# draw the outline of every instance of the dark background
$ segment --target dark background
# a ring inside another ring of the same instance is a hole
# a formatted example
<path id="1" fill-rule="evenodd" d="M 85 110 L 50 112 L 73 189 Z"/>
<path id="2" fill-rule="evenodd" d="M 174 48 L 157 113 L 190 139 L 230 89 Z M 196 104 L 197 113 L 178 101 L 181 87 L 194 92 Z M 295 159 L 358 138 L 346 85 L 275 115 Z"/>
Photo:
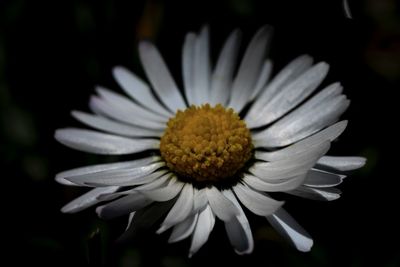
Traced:
<path id="1" fill-rule="evenodd" d="M 400 74 L 400 5 L 394 0 L 381 0 L 349 1 L 352 18 L 347 17 L 341 1 L 299 1 L 277 0 L 273 1 L 237 0 L 213 1 L 76 1 L 13 0 L 0 2 L 0 128 L 1 190 L 2 254 L 0 261 L 1 266 L 101 266 L 210 266 L 214 265 L 265 266 L 400 266 L 398 203 L 399 194 L 398 155 L 398 118 Z M 114 241 L 123 230 L 125 219 L 106 222 L 97 219 L 93 209 L 73 215 L 62 214 L 59 210 L 64 204 L 85 191 L 58 185 L 53 180 L 55 173 L 69 168 L 112 160 L 71 150 L 55 142 L 53 138 L 54 129 L 67 126 L 81 126 L 68 115 L 71 109 L 87 110 L 87 101 L 97 83 L 120 91 L 111 76 L 111 68 L 116 65 L 123 65 L 143 76 L 137 57 L 137 41 L 146 38 L 154 41 L 160 49 L 178 83 L 180 83 L 180 55 L 184 34 L 188 31 L 197 31 L 205 22 L 211 27 L 212 53 L 214 60 L 225 38 L 233 28 L 240 27 L 244 32 L 244 43 L 248 42 L 254 32 L 265 23 L 275 27 L 273 45 L 270 55 L 275 64 L 275 72 L 296 56 L 307 52 L 316 59 L 330 62 L 331 70 L 325 84 L 340 80 L 353 103 L 343 117 L 351 122 L 330 153 L 334 155 L 360 155 L 368 158 L 368 164 L 345 181 L 340 187 L 344 192 L 339 200 L 327 203 L 296 199 L 287 203 L 286 208 L 313 236 L 315 243 L 311 253 L 300 253 L 280 240 L 264 219 L 250 216 L 256 247 L 251 256 L 237 256 L 230 247 L 222 226 L 218 222 L 208 242 L 191 260 L 186 257 L 189 241 L 167 246 L 165 235 L 159 236 L 150 232 L 138 237 L 128 245 L 115 245 Z"/>

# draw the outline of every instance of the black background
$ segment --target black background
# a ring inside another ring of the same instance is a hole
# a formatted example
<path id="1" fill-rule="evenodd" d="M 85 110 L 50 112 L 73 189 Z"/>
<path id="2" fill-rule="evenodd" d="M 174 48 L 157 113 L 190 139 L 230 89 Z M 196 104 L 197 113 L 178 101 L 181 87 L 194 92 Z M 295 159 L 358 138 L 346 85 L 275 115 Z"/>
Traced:
<path id="1" fill-rule="evenodd" d="M 203 266 L 207 265 L 272 266 L 400 266 L 398 204 L 398 95 L 400 76 L 400 27 L 399 4 L 392 0 L 349 1 L 352 18 L 347 17 L 341 1 L 291 1 L 287 0 L 263 1 L 225 0 L 221 1 L 46 1 L 13 0 L 0 2 L 0 130 L 2 237 L 2 266 L 37 265 L 48 266 Z M 343 117 L 351 123 L 330 152 L 334 155 L 360 155 L 368 158 L 368 164 L 345 181 L 340 187 L 344 192 L 338 201 L 323 203 L 294 198 L 286 204 L 287 209 L 313 236 L 315 244 L 311 253 L 301 253 L 281 241 L 262 218 L 250 217 L 256 245 L 254 253 L 249 256 L 237 256 L 230 247 L 221 224 L 217 224 L 207 244 L 191 259 L 187 258 L 188 241 L 168 246 L 165 235 L 159 236 L 149 232 L 125 246 L 114 245 L 114 241 L 123 230 L 125 219 L 106 222 L 97 219 L 93 209 L 73 215 L 62 214 L 59 210 L 63 205 L 85 191 L 56 184 L 53 179 L 55 173 L 69 168 L 112 160 L 71 150 L 55 142 L 53 136 L 55 129 L 68 126 L 81 126 L 68 115 L 71 109 L 87 110 L 87 101 L 97 83 L 120 91 L 111 76 L 111 68 L 116 65 L 124 65 L 144 77 L 137 56 L 137 42 L 141 39 L 150 39 L 157 44 L 176 79 L 180 83 L 180 56 L 184 33 L 198 30 L 206 23 L 211 26 L 211 50 L 214 61 L 224 39 L 236 26 L 243 30 L 245 44 L 259 27 L 267 23 L 276 28 L 270 57 L 274 60 L 275 72 L 296 56 L 306 53 L 311 55 L 318 61 L 327 61 L 332 68 L 324 84 L 340 80 L 353 103 Z"/>

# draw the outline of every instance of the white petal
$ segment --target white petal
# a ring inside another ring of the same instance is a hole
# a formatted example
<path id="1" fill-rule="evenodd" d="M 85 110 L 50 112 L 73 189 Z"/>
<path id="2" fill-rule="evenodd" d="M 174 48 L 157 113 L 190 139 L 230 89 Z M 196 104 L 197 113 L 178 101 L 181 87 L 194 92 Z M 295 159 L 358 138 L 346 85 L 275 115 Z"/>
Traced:
<path id="1" fill-rule="evenodd" d="M 115 134 L 131 137 L 161 137 L 163 132 L 159 130 L 147 129 L 125 124 L 115 121 L 108 119 L 105 117 L 90 114 L 78 111 L 73 111 L 72 114 L 76 119 L 96 129 L 104 131 Z"/>
<path id="2" fill-rule="evenodd" d="M 138 127 L 156 130 L 165 130 L 165 123 L 158 122 L 145 119 L 138 116 L 133 116 L 134 112 L 124 109 L 120 106 L 114 105 L 101 98 L 96 96 L 91 96 L 89 104 L 92 110 L 98 114 L 103 116 L 108 117 L 114 120 L 128 124 Z"/>
<path id="3" fill-rule="evenodd" d="M 70 202 L 61 209 L 62 212 L 67 213 L 74 213 L 80 211 L 96 204 L 100 202 L 97 198 L 100 194 L 110 193 L 114 192 L 120 188 L 116 186 L 109 186 L 111 187 L 96 188 L 91 190 Z"/>
<path id="4" fill-rule="evenodd" d="M 283 87 L 280 91 L 276 93 L 257 116 L 250 118 L 252 121 L 257 120 L 253 123 L 248 127 L 258 127 L 266 125 L 279 118 L 285 114 L 300 103 L 312 93 L 320 84 L 328 72 L 329 67 L 325 62 L 321 62 L 311 68 L 287 85 Z"/>
<path id="5" fill-rule="evenodd" d="M 258 79 L 253 91 L 252 95 L 250 96 L 250 100 L 254 100 L 260 93 L 267 83 L 271 75 L 272 69 L 272 61 L 270 60 L 266 60 L 264 63 L 262 68 Z"/>
<path id="6" fill-rule="evenodd" d="M 215 224 L 215 216 L 212 211 L 209 205 L 204 210 L 200 212 L 195 229 L 193 233 L 191 245 L 189 254 L 189 258 L 193 256 L 207 241 L 211 232 L 212 231 Z"/>
<path id="7" fill-rule="evenodd" d="M 238 30 L 234 30 L 230 35 L 226 41 L 222 49 L 215 67 L 214 71 L 212 75 L 211 84 L 211 91 L 210 104 L 213 105 L 220 103 L 225 106 L 227 103 L 230 96 L 231 90 L 230 91 L 232 80 L 233 74 L 235 69 L 237 56 L 241 37 L 241 32 Z"/>
<path id="8" fill-rule="evenodd" d="M 178 224 L 174 226 L 170 237 L 168 240 L 169 243 L 172 243 L 180 241 L 190 236 L 193 232 L 197 222 L 198 218 L 198 213 L 195 214 L 186 218 L 185 220 Z"/>
<path id="9" fill-rule="evenodd" d="M 267 182 L 271 182 L 279 180 L 286 180 L 291 179 L 300 175 L 304 175 L 315 165 L 316 161 L 328 151 L 330 147 L 330 142 L 326 142 L 319 145 L 314 146 L 309 148 L 309 150 L 304 152 L 293 155 L 293 157 L 271 162 L 255 163 L 249 168 L 249 172 L 253 174 L 263 180 Z"/>
<path id="10" fill-rule="evenodd" d="M 143 192 L 147 190 L 149 191 L 162 188 L 166 186 L 171 180 L 176 181 L 176 179 L 172 173 L 171 172 L 167 172 L 166 174 L 146 184 L 135 187 L 134 190 L 138 191 Z"/>
<path id="11" fill-rule="evenodd" d="M 284 202 L 280 201 L 273 200 L 273 199 L 263 194 L 257 192 L 251 189 L 247 186 L 240 184 L 238 184 L 233 187 L 233 189 L 236 195 L 241 202 L 245 206 L 252 212 L 257 215 L 262 216 L 270 215 L 283 205 Z"/>
<path id="12" fill-rule="evenodd" d="M 160 115 L 161 115 L 167 119 L 172 113 L 162 106 L 154 96 L 151 91 L 148 85 L 137 76 L 125 68 L 121 66 L 117 66 L 113 68 L 113 75 L 116 80 L 123 90 L 131 97 L 144 107 Z"/>
<path id="13" fill-rule="evenodd" d="M 111 163 L 101 164 L 82 167 L 76 168 L 58 173 L 55 178 L 56 181 L 62 184 L 69 185 L 76 185 L 65 179 L 66 177 L 70 177 L 89 174 L 94 173 L 112 170 L 119 169 L 130 168 L 149 165 L 149 164 L 160 161 L 160 157 L 152 156 L 136 160 L 123 162 Z"/>
<path id="14" fill-rule="evenodd" d="M 264 108 L 268 103 L 277 93 L 282 87 L 295 79 L 312 65 L 313 59 L 307 55 L 303 55 L 295 59 L 291 62 L 276 75 L 260 94 L 257 98 L 254 103 L 250 108 L 248 112 L 245 117 L 248 127 L 254 127 L 257 123 L 256 119 L 261 113 Z"/>
<path id="15" fill-rule="evenodd" d="M 273 182 L 268 182 L 257 177 L 249 174 L 245 174 L 243 179 L 244 183 L 253 188 L 259 191 L 272 192 L 282 192 L 292 190 L 303 184 L 306 178 L 306 174 L 304 174 L 292 177 L 289 179 L 287 179 L 272 183 Z"/>
<path id="16" fill-rule="evenodd" d="M 325 156 L 318 160 L 317 164 L 337 170 L 342 171 L 347 171 L 354 170 L 360 168 L 364 166 L 366 162 L 366 159 L 362 157 L 344 157 L 338 156 L 340 157 L 332 156 Z"/>
<path id="17" fill-rule="evenodd" d="M 186 35 L 182 51 L 182 71 L 184 87 L 186 97 L 189 105 L 195 103 L 194 96 L 195 98 L 194 91 L 194 85 L 193 79 L 194 73 L 194 48 L 196 40 L 196 35 L 191 32 Z"/>
<path id="18" fill-rule="evenodd" d="M 268 161 L 275 161 L 285 159 L 290 159 L 294 155 L 305 152 L 311 147 L 322 144 L 322 143 L 335 140 L 345 129 L 347 125 L 347 121 L 341 121 L 321 131 L 298 142 L 282 149 L 276 150 L 271 152 L 267 152 L 255 151 L 255 158 L 258 159 Z"/>
<path id="19" fill-rule="evenodd" d="M 239 203 L 234 195 L 231 190 L 226 190 L 222 192 L 227 198 L 233 202 L 235 206 L 239 209 L 239 214 L 230 221 L 225 222 L 225 228 L 229 239 L 231 244 L 234 248 L 236 253 L 240 255 L 246 254 L 250 254 L 253 250 L 254 246 L 254 242 L 250 226 L 246 216 Z"/>
<path id="20" fill-rule="evenodd" d="M 215 187 L 210 187 L 212 188 L 206 188 L 206 193 L 208 200 L 208 201 L 213 212 L 217 217 L 223 221 L 229 221 L 239 214 L 239 212 L 238 208 Z"/>
<path id="21" fill-rule="evenodd" d="M 130 228 L 133 221 L 134 216 L 136 212 L 134 211 L 135 212 L 131 212 L 129 215 L 127 226 L 125 229 L 125 231 L 129 229 Z"/>
<path id="22" fill-rule="evenodd" d="M 304 182 L 304 185 L 315 187 L 332 187 L 340 184 L 342 181 L 346 176 L 332 173 L 320 170 L 315 169 L 311 169 L 308 173 L 306 178 Z"/>
<path id="23" fill-rule="evenodd" d="M 146 197 L 139 193 L 135 193 L 126 196 L 100 207 L 96 208 L 96 212 L 98 216 L 104 219 L 110 219 L 131 213 L 131 212 L 136 211 L 143 208 L 152 203 L 152 200 L 147 199 Z"/>
<path id="24" fill-rule="evenodd" d="M 172 177 L 167 185 L 153 190 L 138 190 L 148 198 L 155 201 L 162 202 L 170 200 L 177 196 L 182 189 L 184 185 L 185 184 L 181 182 L 176 179 L 176 178 Z"/>
<path id="25" fill-rule="evenodd" d="M 337 121 L 340 115 L 346 110 L 350 103 L 343 94 L 339 96 L 335 97 L 321 103 L 316 107 L 310 107 L 309 103 L 306 103 L 301 107 L 295 110 L 265 130 L 253 135 L 255 142 L 259 142 L 268 147 L 278 147 L 291 144 L 312 134 Z"/>
<path id="26" fill-rule="evenodd" d="M 205 190 L 204 188 L 200 190 L 196 189 L 194 189 L 194 202 L 193 213 L 199 212 L 203 210 L 207 205 L 208 203 L 208 201 Z"/>
<path id="27" fill-rule="evenodd" d="M 194 204 L 193 199 L 194 193 L 192 184 L 185 184 L 176 202 L 161 225 L 160 229 L 156 232 L 159 234 L 163 232 L 173 226 L 185 220 L 189 216 L 193 209 Z"/>
<path id="28" fill-rule="evenodd" d="M 155 180 L 161 180 L 165 179 L 164 182 L 170 177 L 170 175 L 167 170 L 160 170 L 162 171 L 157 171 L 148 175 L 141 177 L 136 178 L 133 180 L 129 182 L 129 186 L 135 185 L 138 184 L 149 184 L 153 182 Z M 133 193 L 137 193 L 136 187 L 132 189 L 124 190 L 125 191 L 120 191 L 116 193 L 104 194 L 99 195 L 97 199 L 104 201 L 110 201 L 122 196 L 127 195 Z"/>
<path id="29" fill-rule="evenodd" d="M 108 134 L 101 133 L 96 131 L 73 128 L 56 129 L 55 135 L 55 139 L 61 143 L 67 146 L 81 151 L 98 154 L 111 155 L 119 155 L 136 153 L 151 149 L 154 149 L 158 147 L 159 141 L 154 139 L 131 139 Z"/>
<path id="30" fill-rule="evenodd" d="M 194 95 L 193 104 L 198 105 L 207 103 L 210 98 L 210 77 L 209 42 L 209 31 L 207 26 L 202 28 L 202 29 L 196 40 L 194 47 L 193 76 L 193 91 Z"/>
<path id="31" fill-rule="evenodd" d="M 139 56 L 147 76 L 160 99 L 168 108 L 170 110 L 174 113 L 179 109 L 185 109 L 186 105 L 182 96 L 166 65 L 159 52 L 154 45 L 146 41 L 142 41 L 139 45 Z"/>
<path id="32" fill-rule="evenodd" d="M 135 179 L 147 176 L 166 164 L 162 162 L 157 162 L 149 165 L 143 166 L 124 169 L 118 169 L 99 172 L 79 175 L 75 175 L 70 177 L 64 177 L 69 181 L 84 186 L 84 185 L 97 187 L 102 186 L 109 186 L 114 185 L 123 186 L 136 185 Z"/>
<path id="33" fill-rule="evenodd" d="M 168 120 L 168 116 L 164 115 L 160 115 L 152 112 L 137 104 L 126 97 L 117 93 L 100 86 L 97 86 L 96 89 L 97 93 L 110 105 L 124 112 L 128 115 L 134 114 L 136 119 L 140 119 L 146 122 L 148 121 L 161 122 L 161 124 L 165 124 Z"/>
<path id="34" fill-rule="evenodd" d="M 272 215 L 266 217 L 275 230 L 280 233 L 283 237 L 291 242 L 299 251 L 306 252 L 310 251 L 313 244 L 313 241 L 311 237 L 282 207 Z"/>
<path id="35" fill-rule="evenodd" d="M 269 26 L 264 26 L 258 31 L 252 39 L 247 48 L 245 54 L 241 63 L 239 67 L 238 72 L 233 82 L 232 87 L 231 98 L 228 106 L 233 108 L 236 112 L 240 112 L 247 102 L 249 101 L 259 77 L 262 66 L 264 61 L 267 48 L 267 44 L 270 39 L 270 36 L 273 29 Z"/>
<path id="36" fill-rule="evenodd" d="M 339 189 L 333 187 L 325 188 L 314 188 L 306 186 L 301 186 L 295 189 L 296 190 L 285 192 L 287 193 L 304 198 L 311 199 L 311 200 L 328 201 L 332 201 L 337 199 L 340 198 L 340 193 L 341 193 Z"/>

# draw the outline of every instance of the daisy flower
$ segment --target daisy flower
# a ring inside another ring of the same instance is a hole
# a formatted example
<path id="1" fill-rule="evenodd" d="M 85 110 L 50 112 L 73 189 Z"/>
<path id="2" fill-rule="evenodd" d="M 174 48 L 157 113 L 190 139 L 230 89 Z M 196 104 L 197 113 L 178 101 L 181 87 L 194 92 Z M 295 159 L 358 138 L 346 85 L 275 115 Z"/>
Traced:
<path id="1" fill-rule="evenodd" d="M 106 155 L 132 155 L 129 161 L 82 167 L 62 172 L 56 176 L 56 181 L 64 185 L 89 187 L 93 189 L 63 207 L 61 212 L 74 213 L 98 204 L 96 211 L 99 216 L 107 219 L 129 214 L 128 230 L 138 225 L 155 223 L 159 234 L 169 231 L 169 242 L 175 242 L 191 237 L 189 257 L 197 252 L 207 241 L 217 218 L 223 222 L 231 245 L 238 254 L 250 254 L 255 246 L 246 211 L 265 217 L 274 229 L 301 251 L 309 251 L 313 243 L 312 237 L 282 208 L 284 201 L 272 199 L 270 193 L 279 192 L 315 200 L 336 200 L 341 192 L 335 188 L 345 177 L 344 173 L 364 166 L 365 158 L 325 156 L 331 144 L 346 128 L 347 121 L 339 121 L 339 116 L 349 107 L 349 101 L 343 93 L 340 83 L 333 83 L 315 92 L 329 71 L 326 62 L 313 63 L 311 56 L 304 55 L 294 59 L 271 79 L 272 63 L 266 57 L 272 28 L 265 26 L 254 35 L 246 49 L 240 63 L 236 64 L 241 36 L 238 29 L 231 33 L 224 44 L 214 67 L 211 66 L 209 51 L 209 32 L 206 26 L 198 34 L 188 33 L 184 41 L 182 52 L 183 91 L 178 87 L 159 52 L 153 44 L 143 40 L 139 45 L 139 56 L 149 83 L 122 67 L 113 68 L 113 76 L 128 97 L 101 87 L 96 88 L 97 95 L 90 97 L 90 108 L 93 114 L 77 111 L 72 112 L 74 118 L 95 129 L 66 128 L 57 130 L 54 137 L 64 145 L 85 152 Z"/>

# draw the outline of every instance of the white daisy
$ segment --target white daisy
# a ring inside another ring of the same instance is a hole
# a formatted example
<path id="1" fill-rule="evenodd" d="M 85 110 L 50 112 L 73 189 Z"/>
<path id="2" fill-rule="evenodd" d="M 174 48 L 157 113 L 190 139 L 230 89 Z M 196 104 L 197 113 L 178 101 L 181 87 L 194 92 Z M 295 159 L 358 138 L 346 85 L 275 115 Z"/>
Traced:
<path id="1" fill-rule="evenodd" d="M 93 189 L 62 208 L 62 212 L 71 213 L 102 203 L 96 210 L 101 218 L 111 218 L 129 214 L 128 228 L 140 224 L 161 221 L 157 234 L 170 230 L 169 242 L 176 242 L 191 237 L 190 256 L 197 252 L 205 243 L 213 229 L 216 217 L 224 222 L 227 235 L 237 254 L 251 253 L 253 249 L 253 237 L 243 207 L 257 215 L 265 217 L 271 225 L 300 251 L 309 251 L 313 243 L 311 237 L 282 207 L 285 202 L 275 200 L 269 196 L 269 192 L 281 192 L 306 198 L 329 201 L 339 198 L 340 191 L 333 187 L 343 182 L 343 172 L 360 168 L 366 161 L 360 157 L 339 157 L 325 156 L 331 144 L 346 128 L 347 121 L 337 121 L 349 104 L 340 84 L 334 83 L 314 93 L 328 72 L 328 65 L 323 62 L 315 64 L 310 56 L 304 55 L 295 59 L 270 80 L 272 63 L 265 58 L 272 28 L 265 26 L 259 30 L 251 40 L 237 69 L 236 62 L 241 34 L 238 30 L 233 31 L 225 43 L 214 68 L 210 65 L 208 28 L 204 27 L 199 34 L 188 33 L 184 42 L 182 56 L 183 95 L 172 77 L 162 57 L 153 44 L 144 41 L 139 44 L 140 59 L 151 86 L 123 67 L 115 67 L 113 71 L 114 78 L 131 99 L 102 87 L 97 88 L 98 95 L 91 97 L 90 107 L 94 115 L 74 110 L 73 117 L 97 130 L 70 128 L 56 130 L 55 137 L 58 141 L 77 150 L 104 155 L 135 154 L 130 161 L 89 166 L 66 171 L 58 174 L 55 179 L 62 184 L 92 187 Z"/>

